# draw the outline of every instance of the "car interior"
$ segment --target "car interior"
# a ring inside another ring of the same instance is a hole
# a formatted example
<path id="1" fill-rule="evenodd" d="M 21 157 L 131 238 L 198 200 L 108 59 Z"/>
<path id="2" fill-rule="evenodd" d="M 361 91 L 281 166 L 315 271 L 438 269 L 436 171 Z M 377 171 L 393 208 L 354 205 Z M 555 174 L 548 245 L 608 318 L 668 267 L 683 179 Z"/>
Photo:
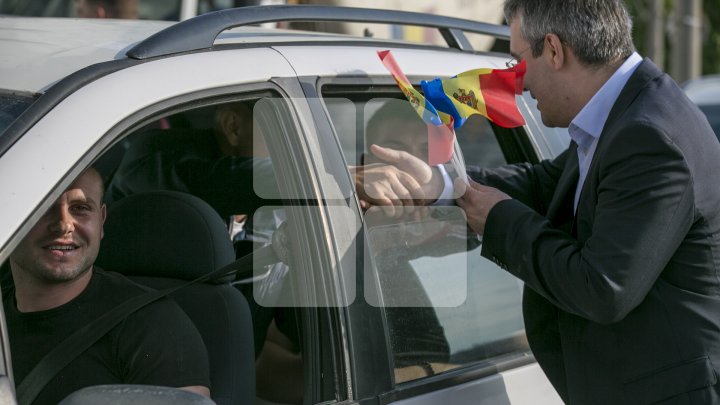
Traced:
<path id="1" fill-rule="evenodd" d="M 105 227 L 106 235 L 98 262 L 103 269 L 119 272 L 142 284 L 158 289 L 166 288 L 187 282 L 219 268 L 229 267 L 229 275 L 182 288 L 171 295 L 186 311 L 201 332 L 210 358 L 213 400 L 219 404 L 254 403 L 256 395 L 256 374 L 260 376 L 257 382 L 258 396 L 280 403 L 297 403 L 302 401 L 302 361 L 296 312 L 293 308 L 278 308 L 272 297 L 281 294 L 287 267 L 273 252 L 263 261 L 261 247 L 273 244 L 273 236 L 285 218 L 277 200 L 258 196 L 264 191 L 252 189 L 255 181 L 234 185 L 237 175 L 229 175 L 238 165 L 245 168 L 238 176 L 252 177 L 257 165 L 243 166 L 252 157 L 269 160 L 259 129 L 251 124 L 257 98 L 246 98 L 239 101 L 215 103 L 163 116 L 128 135 L 100 158 L 96 165 L 104 165 L 107 186 L 108 218 Z M 280 389 L 277 379 L 278 370 L 297 370 L 297 374 Z M 207 169 L 206 178 L 216 176 L 210 183 L 189 178 Z M 182 181 L 164 181 L 165 175 L 182 177 Z M 238 266 L 242 257 L 251 257 L 251 261 Z M 224 194 L 234 186 L 239 190 Z M 276 240 L 275 248 L 284 244 Z"/>

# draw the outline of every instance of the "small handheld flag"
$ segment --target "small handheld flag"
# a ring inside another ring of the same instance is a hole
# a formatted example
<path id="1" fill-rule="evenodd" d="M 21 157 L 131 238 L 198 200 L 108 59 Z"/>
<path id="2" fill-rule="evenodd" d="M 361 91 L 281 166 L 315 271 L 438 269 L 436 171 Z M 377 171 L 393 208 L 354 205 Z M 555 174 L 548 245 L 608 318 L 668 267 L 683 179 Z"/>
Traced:
<path id="1" fill-rule="evenodd" d="M 459 128 L 471 115 L 480 114 L 500 126 L 509 128 L 524 125 L 525 122 L 517 107 L 514 95 L 522 93 L 525 64 L 524 60 L 510 69 L 476 69 L 461 73 L 450 79 L 435 79 L 429 82 L 421 81 L 424 96 L 414 89 L 389 50 L 377 51 L 381 61 L 390 72 L 403 93 L 418 114 L 428 126 L 428 142 L 429 148 L 428 165 L 444 164 L 453 157 L 454 128 Z"/>

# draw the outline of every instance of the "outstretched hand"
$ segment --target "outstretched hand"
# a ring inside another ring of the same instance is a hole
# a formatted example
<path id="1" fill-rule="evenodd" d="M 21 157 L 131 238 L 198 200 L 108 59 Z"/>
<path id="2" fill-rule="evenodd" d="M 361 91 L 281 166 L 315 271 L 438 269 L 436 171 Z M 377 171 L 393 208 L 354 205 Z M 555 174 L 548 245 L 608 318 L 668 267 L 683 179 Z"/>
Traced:
<path id="1" fill-rule="evenodd" d="M 489 213 L 494 206 L 499 202 L 510 198 L 508 195 L 497 189 L 480 184 L 467 177 L 467 185 L 462 179 L 457 178 L 454 183 L 455 190 L 462 195 L 456 199 L 457 205 L 463 209 L 466 215 L 468 223 L 473 230 L 479 234 L 483 234 Z"/>
<path id="2" fill-rule="evenodd" d="M 384 163 L 379 163 L 351 168 L 362 207 L 366 209 L 373 205 L 382 206 L 386 214 L 390 216 L 397 216 L 413 211 L 416 206 L 426 205 L 436 199 L 442 189 L 442 180 L 427 163 L 407 152 L 371 145 L 370 150 L 373 155 Z"/>

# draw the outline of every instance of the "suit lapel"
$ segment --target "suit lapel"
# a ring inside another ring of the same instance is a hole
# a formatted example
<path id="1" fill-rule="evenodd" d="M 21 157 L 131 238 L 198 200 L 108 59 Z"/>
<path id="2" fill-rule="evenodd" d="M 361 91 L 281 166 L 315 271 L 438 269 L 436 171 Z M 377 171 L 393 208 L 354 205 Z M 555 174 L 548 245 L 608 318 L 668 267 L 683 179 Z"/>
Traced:
<path id="1" fill-rule="evenodd" d="M 652 80 L 663 74 L 650 59 L 645 58 L 637 68 L 624 87 L 610 112 L 603 130 L 603 134 L 608 130 L 629 107 L 632 102 L 636 99 L 639 94 L 648 84 Z"/>
<path id="2" fill-rule="evenodd" d="M 588 171 L 584 184 L 579 197 L 578 206 L 578 214 L 582 214 L 581 209 L 585 192 L 583 191 L 589 187 L 594 187 L 594 178 L 593 174 L 597 169 L 597 165 L 603 153 L 602 145 L 604 140 L 608 139 L 614 131 L 614 125 L 622 121 L 620 119 L 623 113 L 628 110 L 630 106 L 640 93 L 648 84 L 651 81 L 663 74 L 650 59 L 645 58 L 630 78 L 621 92 L 617 100 L 612 108 L 605 124 Z M 573 221 L 571 233 L 575 234 L 576 231 L 575 227 L 576 221 Z M 575 166 L 577 171 L 577 159 L 575 159 Z"/>

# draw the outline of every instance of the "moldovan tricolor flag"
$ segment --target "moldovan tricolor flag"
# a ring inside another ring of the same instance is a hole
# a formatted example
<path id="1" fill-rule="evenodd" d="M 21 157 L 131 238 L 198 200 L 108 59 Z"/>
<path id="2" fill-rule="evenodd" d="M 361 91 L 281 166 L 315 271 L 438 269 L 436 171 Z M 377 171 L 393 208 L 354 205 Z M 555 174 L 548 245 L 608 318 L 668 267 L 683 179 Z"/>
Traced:
<path id="1" fill-rule="evenodd" d="M 517 107 L 514 95 L 522 93 L 525 68 L 524 61 L 509 69 L 477 69 L 465 72 L 449 79 L 438 79 L 428 82 L 420 82 L 426 97 L 414 89 L 389 51 L 378 51 L 378 55 L 416 111 L 428 126 L 428 143 L 429 149 L 428 164 L 433 165 L 446 163 L 453 157 L 454 129 L 460 127 L 472 114 L 481 114 L 501 127 L 516 127 L 526 124 Z"/>
<path id="2" fill-rule="evenodd" d="M 426 124 L 428 129 L 428 158 L 427 163 L 431 165 L 443 164 L 449 161 L 452 157 L 454 140 L 455 136 L 453 126 L 453 116 L 436 110 L 434 106 L 426 100 L 424 96 L 414 89 L 405 75 L 400 68 L 390 51 L 378 51 L 378 55 L 384 65 L 392 75 L 399 87 L 418 114 Z"/>
<path id="3" fill-rule="evenodd" d="M 429 82 L 422 80 L 421 85 L 427 101 L 437 109 L 453 116 L 455 128 L 461 127 L 470 115 L 480 114 L 486 117 L 499 126 L 509 128 L 520 126 L 526 124 L 517 107 L 515 95 L 522 93 L 523 87 L 522 83 L 525 71 L 525 62 L 523 61 L 510 69 L 476 69 L 461 73 L 451 79 L 436 79 Z"/>

